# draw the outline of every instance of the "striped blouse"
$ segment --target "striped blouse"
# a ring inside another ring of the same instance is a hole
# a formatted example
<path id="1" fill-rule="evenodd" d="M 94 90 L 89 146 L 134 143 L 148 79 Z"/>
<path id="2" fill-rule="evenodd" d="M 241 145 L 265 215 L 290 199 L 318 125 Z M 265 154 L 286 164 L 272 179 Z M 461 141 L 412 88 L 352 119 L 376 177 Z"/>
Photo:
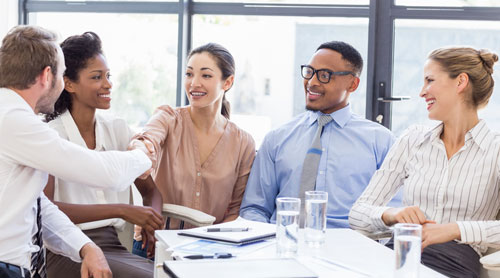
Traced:
<path id="1" fill-rule="evenodd" d="M 448 160 L 444 144 L 440 137 L 443 128 L 442 124 L 430 130 L 421 126 L 410 127 L 398 140 L 389 152 L 381 168 L 375 173 L 366 189 L 351 209 L 349 220 L 351 228 L 372 232 L 388 229 L 382 220 L 382 213 L 389 208 L 385 206 L 399 188 L 403 186 L 403 206 L 417 206 L 425 213 L 426 218 L 441 224 L 457 222 L 462 237 L 459 242 L 469 244 L 480 254 L 486 251 L 487 246 L 500 247 L 500 221 L 495 220 L 500 207 L 499 191 L 500 171 L 500 135 L 490 131 L 482 119 L 477 125 L 466 133 L 464 146 Z"/>

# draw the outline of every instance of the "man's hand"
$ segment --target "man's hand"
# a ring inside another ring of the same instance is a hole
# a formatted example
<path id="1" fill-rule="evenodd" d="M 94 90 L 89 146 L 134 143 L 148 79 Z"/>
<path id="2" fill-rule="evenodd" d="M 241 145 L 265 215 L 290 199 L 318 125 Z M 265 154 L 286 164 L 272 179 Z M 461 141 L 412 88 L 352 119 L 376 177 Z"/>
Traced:
<path id="1" fill-rule="evenodd" d="M 112 278 L 112 273 L 107 262 L 105 257 L 101 249 L 93 242 L 89 242 L 82 247 L 80 251 L 80 256 L 82 257 L 81 276 L 83 278 L 93 277 L 96 278 Z"/>
<path id="2" fill-rule="evenodd" d="M 456 239 L 460 240 L 461 236 L 459 228 L 456 223 L 440 224 L 435 224 L 427 223 L 422 226 L 422 251 L 426 247 L 433 244 L 444 243 Z"/>
<path id="3" fill-rule="evenodd" d="M 382 216 L 382 219 L 387 226 L 393 225 L 397 223 L 407 223 L 420 224 L 422 225 L 428 223 L 436 223 L 431 220 L 427 220 L 425 214 L 416 206 L 409 206 L 411 207 L 391 208 L 385 211 Z"/>

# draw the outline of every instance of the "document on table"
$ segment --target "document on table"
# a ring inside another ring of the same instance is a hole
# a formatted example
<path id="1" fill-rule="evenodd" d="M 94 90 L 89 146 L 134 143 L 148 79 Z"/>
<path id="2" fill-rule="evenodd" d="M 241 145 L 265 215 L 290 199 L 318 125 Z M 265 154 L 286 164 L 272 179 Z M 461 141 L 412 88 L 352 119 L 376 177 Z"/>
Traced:
<path id="1" fill-rule="evenodd" d="M 231 253 L 233 256 L 237 256 L 251 253 L 257 250 L 270 245 L 274 243 L 274 240 L 266 240 L 249 244 L 241 245 L 226 244 L 212 241 L 204 240 L 198 240 L 186 243 L 185 243 L 169 248 L 169 250 L 174 251 L 173 256 L 182 256 L 190 254 L 212 255 L 216 253 Z"/>
<path id="2" fill-rule="evenodd" d="M 179 231 L 178 235 L 194 237 L 203 239 L 231 244 L 242 245 L 275 237 L 276 231 L 276 225 L 272 224 L 247 220 L 242 218 L 239 218 L 233 221 L 214 225 Z M 246 231 L 228 232 L 208 232 L 208 228 L 227 228 L 231 229 L 248 228 Z"/>
<path id="3" fill-rule="evenodd" d="M 318 278 L 317 274 L 293 258 L 276 258 L 274 259 L 251 259 L 247 260 L 229 259 L 225 259 L 185 261 L 165 261 L 163 265 L 165 272 L 174 278 L 178 277 L 187 278 L 232 278 L 236 277 L 241 278 L 276 278 L 280 277 L 299 278 Z"/>

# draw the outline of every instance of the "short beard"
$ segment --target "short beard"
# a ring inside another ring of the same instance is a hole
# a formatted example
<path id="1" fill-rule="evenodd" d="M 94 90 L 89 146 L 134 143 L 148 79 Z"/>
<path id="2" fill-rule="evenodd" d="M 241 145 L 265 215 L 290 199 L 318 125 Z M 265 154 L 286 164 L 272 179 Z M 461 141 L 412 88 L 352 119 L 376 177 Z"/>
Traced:
<path id="1" fill-rule="evenodd" d="M 51 83 L 51 87 L 48 93 L 42 98 L 38 100 L 35 111 L 38 113 L 48 114 L 52 114 L 54 111 L 55 102 L 58 100 L 56 99 L 53 101 L 51 100 L 53 91 L 54 90 L 56 85 L 56 81 L 54 77 Z M 46 102 L 48 103 L 43 103 Z"/>
<path id="2" fill-rule="evenodd" d="M 311 111 L 316 112 L 314 111 L 318 111 L 320 110 L 315 108 L 309 107 L 306 103 L 305 108 L 307 111 Z"/>

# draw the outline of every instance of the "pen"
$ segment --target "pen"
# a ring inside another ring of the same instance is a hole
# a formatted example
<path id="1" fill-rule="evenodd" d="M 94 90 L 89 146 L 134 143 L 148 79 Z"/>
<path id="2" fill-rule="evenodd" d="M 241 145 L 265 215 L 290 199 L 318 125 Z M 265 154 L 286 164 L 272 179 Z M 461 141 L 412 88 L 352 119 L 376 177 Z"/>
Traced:
<path id="1" fill-rule="evenodd" d="M 216 253 L 213 255 L 192 255 L 184 256 L 184 258 L 189 259 L 222 259 L 229 258 L 233 257 L 231 253 Z"/>
<path id="2" fill-rule="evenodd" d="M 243 228 L 207 228 L 207 232 L 244 232 L 249 231 L 249 228 L 247 227 Z"/>

